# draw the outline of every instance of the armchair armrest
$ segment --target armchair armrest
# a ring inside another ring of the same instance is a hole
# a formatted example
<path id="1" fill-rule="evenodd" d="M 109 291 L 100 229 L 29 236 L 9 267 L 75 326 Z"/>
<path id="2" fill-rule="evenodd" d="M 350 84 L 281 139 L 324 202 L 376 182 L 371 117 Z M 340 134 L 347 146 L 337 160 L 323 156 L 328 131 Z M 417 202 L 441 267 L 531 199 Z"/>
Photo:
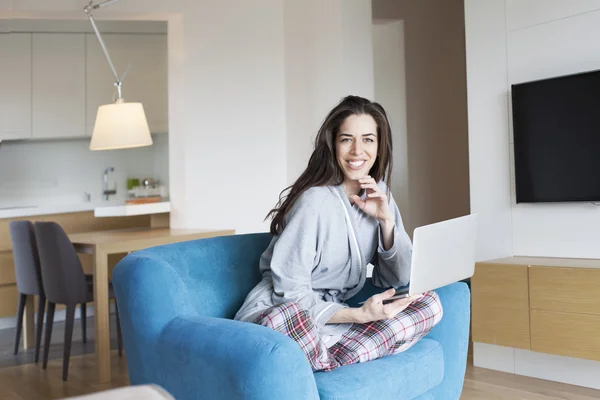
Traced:
<path id="1" fill-rule="evenodd" d="M 459 399 L 463 384 L 467 358 L 470 322 L 470 292 L 466 284 L 462 282 L 457 282 L 435 290 L 441 300 L 444 313 L 442 320 L 426 337 L 438 341 L 442 345 L 444 356 L 444 379 L 440 385 L 432 390 L 433 398 L 440 399 Z M 346 302 L 352 307 L 360 307 L 359 301 L 363 301 L 375 294 L 383 291 L 385 289 L 374 286 L 369 278 L 362 290 Z"/>
<path id="2" fill-rule="evenodd" d="M 293 340 L 278 332 L 259 325 L 231 320 L 196 316 L 185 317 L 181 316 L 172 320 L 162 332 L 156 344 L 157 359 L 162 366 L 154 372 L 156 383 L 163 387 L 178 399 L 263 399 L 268 398 L 290 400 L 319 399 L 313 374 L 310 365 L 301 349 Z"/>
<path id="3" fill-rule="evenodd" d="M 442 344 L 444 355 L 444 378 L 441 384 L 432 390 L 433 397 L 443 399 L 459 399 L 463 386 L 468 348 L 470 321 L 470 292 L 466 283 L 457 282 L 435 290 L 440 298 L 444 312 L 443 318 L 426 337 L 433 339 Z"/>

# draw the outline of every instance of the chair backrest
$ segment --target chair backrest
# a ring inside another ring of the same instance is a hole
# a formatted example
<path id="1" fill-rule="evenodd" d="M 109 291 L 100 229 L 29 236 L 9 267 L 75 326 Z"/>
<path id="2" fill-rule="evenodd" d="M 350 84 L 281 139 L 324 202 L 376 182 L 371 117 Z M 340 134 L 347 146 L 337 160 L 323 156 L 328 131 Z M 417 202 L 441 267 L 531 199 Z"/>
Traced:
<path id="1" fill-rule="evenodd" d="M 36 222 L 34 226 L 41 267 L 43 287 L 48 301 L 53 303 L 66 304 L 74 304 L 86 302 L 88 290 L 84 272 L 79 259 L 73 245 L 62 227 L 57 222 Z"/>
<path id="2" fill-rule="evenodd" d="M 16 280 L 17 286 L 19 293 L 30 295 L 38 295 L 43 293 L 42 281 L 40 264 L 33 223 L 30 221 L 25 220 L 23 221 L 10 221 L 9 228 L 12 245 Z"/>

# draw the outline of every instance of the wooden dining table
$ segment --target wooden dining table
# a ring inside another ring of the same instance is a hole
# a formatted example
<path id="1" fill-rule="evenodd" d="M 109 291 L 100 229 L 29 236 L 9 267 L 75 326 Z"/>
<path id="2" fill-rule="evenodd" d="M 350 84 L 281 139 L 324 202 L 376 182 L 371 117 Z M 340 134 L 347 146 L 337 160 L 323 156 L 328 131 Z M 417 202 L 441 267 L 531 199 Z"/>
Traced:
<path id="1" fill-rule="evenodd" d="M 81 233 L 73 233 L 68 235 L 78 253 L 92 254 L 94 290 L 95 353 L 97 358 L 99 383 L 106 383 L 111 381 L 110 347 L 109 312 L 109 283 L 108 259 L 111 254 L 129 253 L 151 247 L 168 244 L 220 236 L 233 235 L 235 231 L 231 230 L 153 228 L 136 228 L 132 229 L 101 231 Z M 33 330 L 33 321 L 24 321 L 26 326 Z M 33 317 L 33 309 L 25 313 L 25 318 Z"/>

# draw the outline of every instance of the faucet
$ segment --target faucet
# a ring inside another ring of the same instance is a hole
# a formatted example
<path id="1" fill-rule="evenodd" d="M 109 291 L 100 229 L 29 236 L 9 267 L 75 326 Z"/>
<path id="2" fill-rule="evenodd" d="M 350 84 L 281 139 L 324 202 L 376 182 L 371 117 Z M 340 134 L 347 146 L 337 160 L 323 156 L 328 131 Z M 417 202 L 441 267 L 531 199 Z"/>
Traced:
<path id="1" fill-rule="evenodd" d="M 115 188 L 111 190 L 108 189 L 108 172 L 112 172 L 114 171 L 114 167 L 109 167 L 104 170 L 103 183 L 103 194 L 105 198 L 105 200 L 109 200 L 109 197 L 112 193 L 112 195 L 116 194 L 116 182 L 115 184 Z"/>

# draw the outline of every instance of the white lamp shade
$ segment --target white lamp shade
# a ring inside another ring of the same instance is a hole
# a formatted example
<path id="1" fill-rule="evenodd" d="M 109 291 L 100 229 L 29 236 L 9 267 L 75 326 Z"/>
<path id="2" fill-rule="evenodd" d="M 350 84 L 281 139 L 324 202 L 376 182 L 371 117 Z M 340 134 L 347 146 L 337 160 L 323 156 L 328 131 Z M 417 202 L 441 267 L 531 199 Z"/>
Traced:
<path id="1" fill-rule="evenodd" d="M 132 148 L 152 145 L 153 143 L 143 107 L 142 103 L 134 103 L 119 102 L 112 104 L 102 105 L 98 109 L 89 150 L 106 150 Z"/>

